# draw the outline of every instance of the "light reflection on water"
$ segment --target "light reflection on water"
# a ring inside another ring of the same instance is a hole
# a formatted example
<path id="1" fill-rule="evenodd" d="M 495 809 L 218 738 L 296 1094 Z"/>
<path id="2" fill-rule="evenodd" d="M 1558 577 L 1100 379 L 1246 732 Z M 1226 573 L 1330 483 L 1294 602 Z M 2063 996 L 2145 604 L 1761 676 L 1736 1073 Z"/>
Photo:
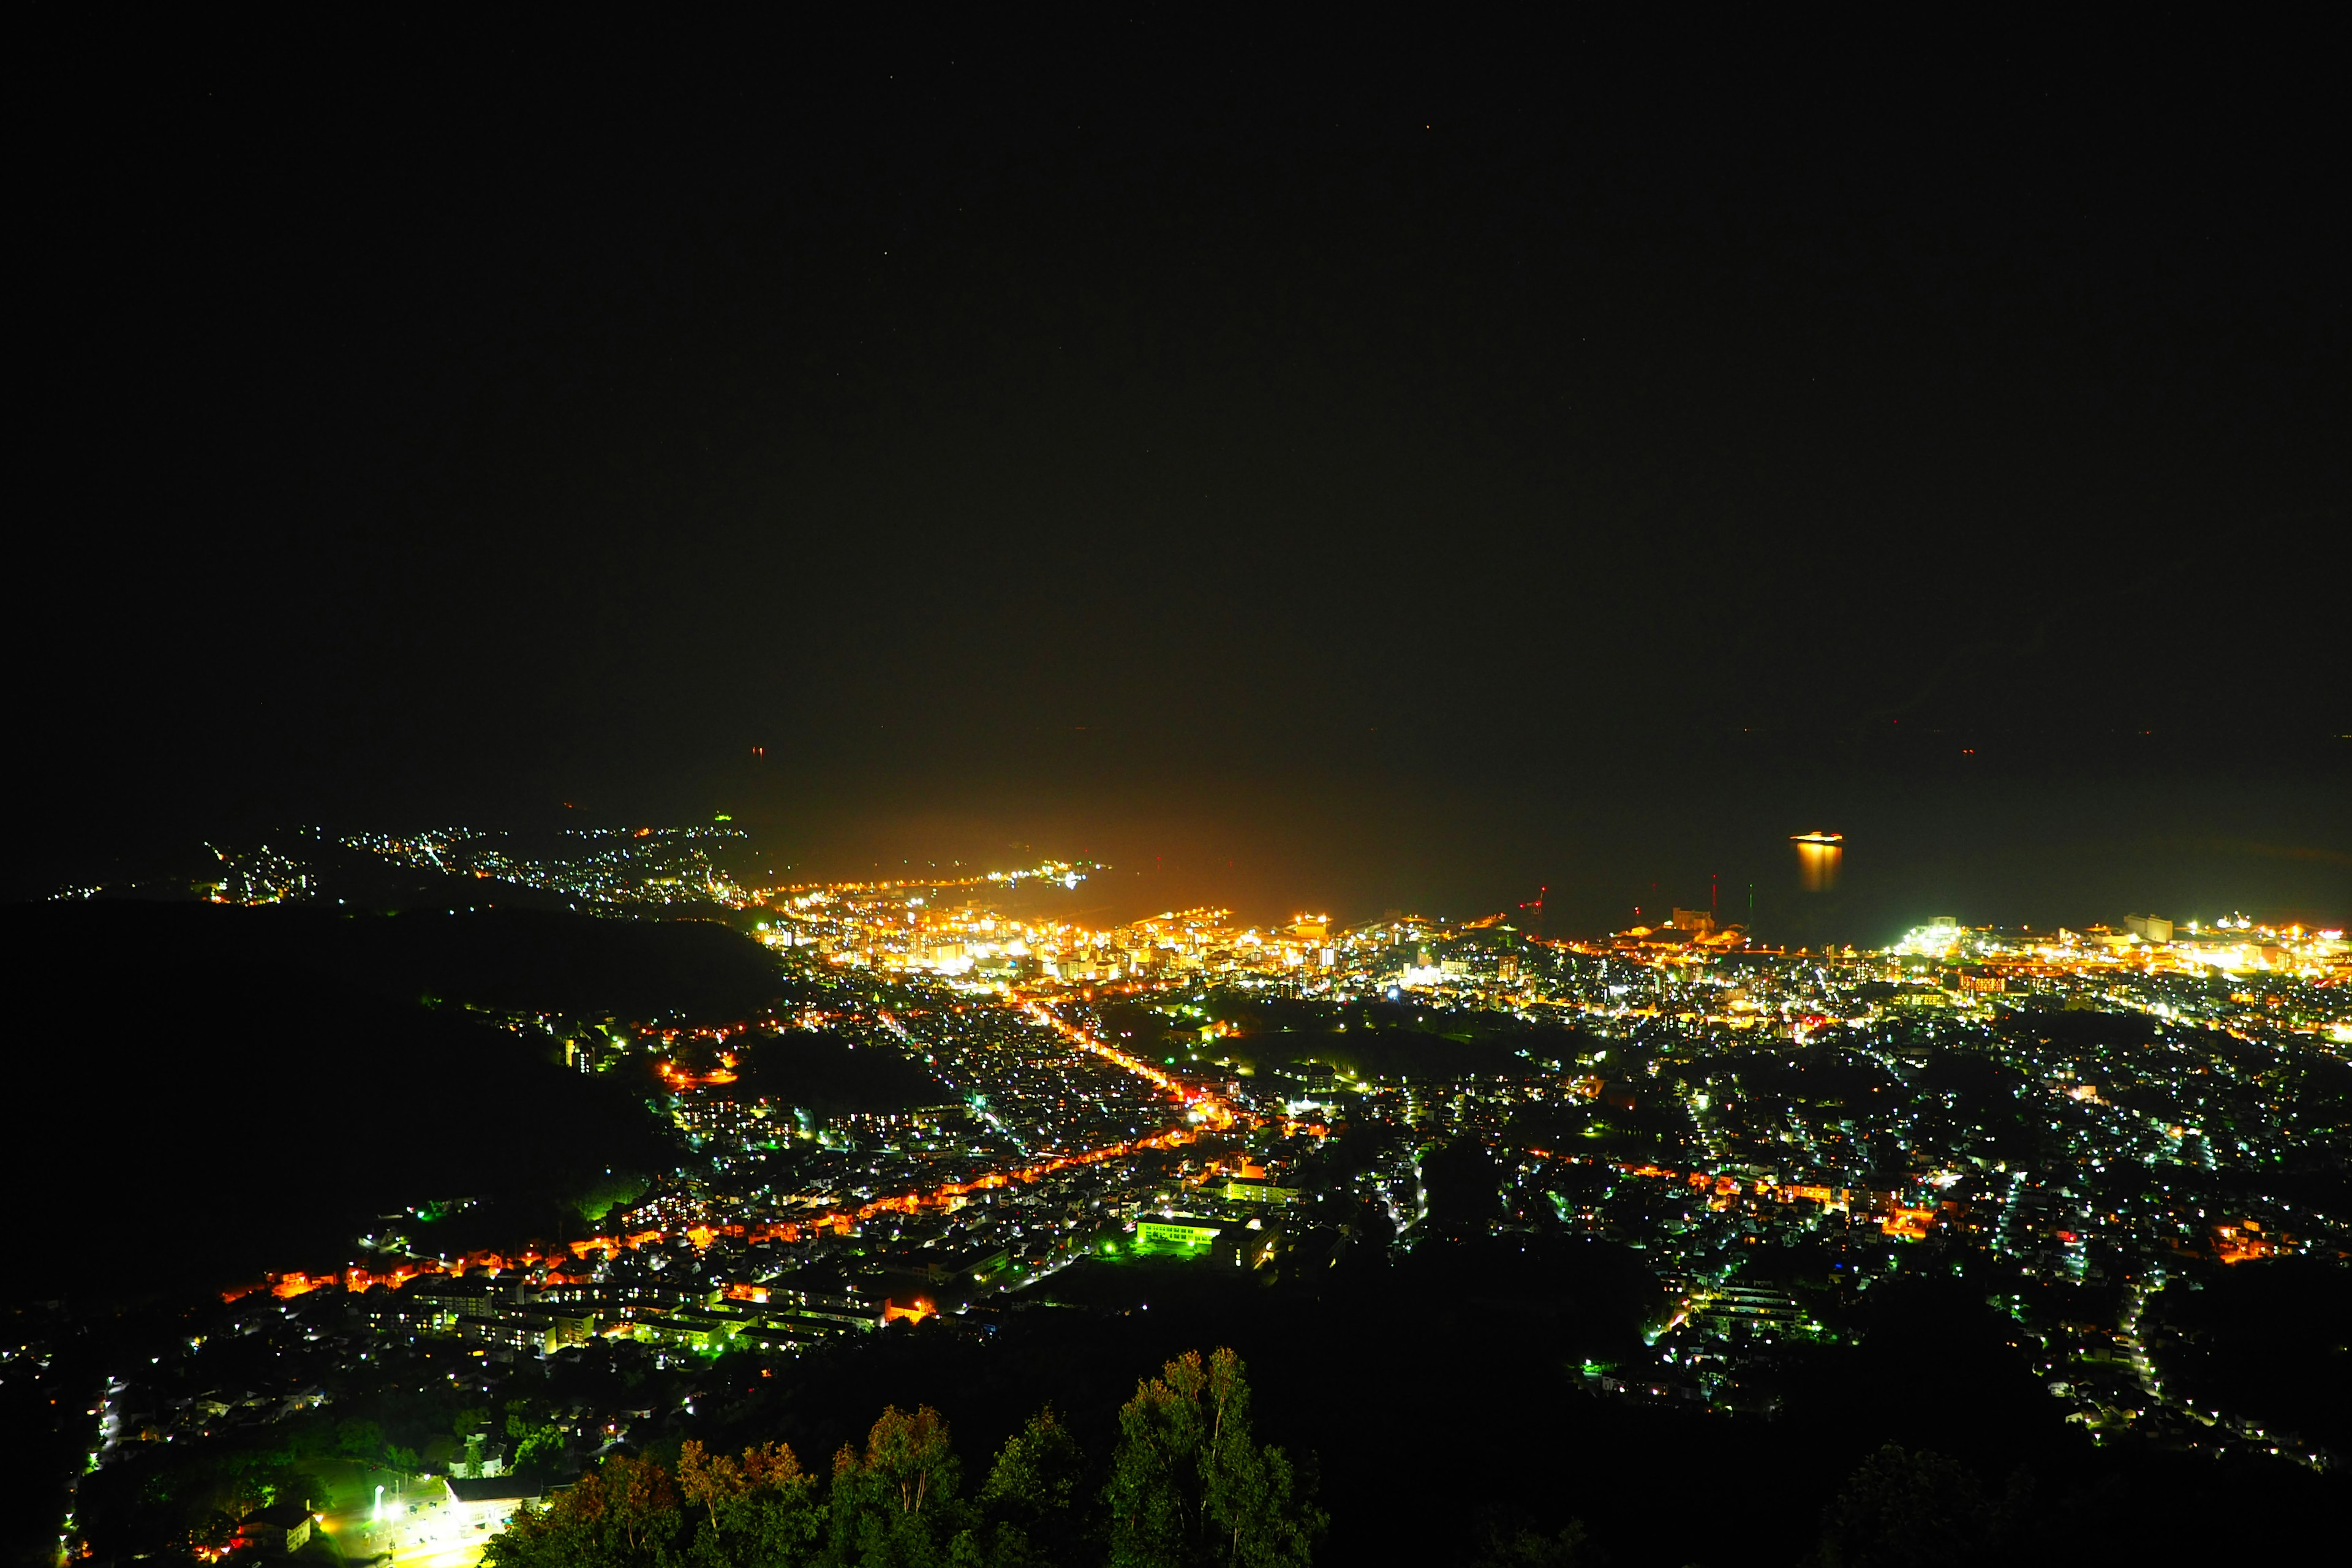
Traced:
<path id="1" fill-rule="evenodd" d="M 1842 845 L 1801 839 L 1794 843 L 1798 856 L 1801 884 L 1807 892 L 1822 892 L 1834 890 L 1843 853 Z"/>

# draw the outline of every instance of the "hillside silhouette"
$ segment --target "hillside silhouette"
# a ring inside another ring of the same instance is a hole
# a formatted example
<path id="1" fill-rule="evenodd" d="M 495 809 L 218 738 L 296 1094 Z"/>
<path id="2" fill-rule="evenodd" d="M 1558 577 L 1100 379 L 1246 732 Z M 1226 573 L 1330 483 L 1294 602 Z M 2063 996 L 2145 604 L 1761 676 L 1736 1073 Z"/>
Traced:
<path id="1" fill-rule="evenodd" d="M 10 1121 L 0 1167 L 17 1219 L 0 1286 L 8 1300 L 131 1295 L 236 1284 L 269 1268 L 332 1267 L 350 1258 L 349 1238 L 381 1215 L 431 1199 L 473 1194 L 499 1204 L 526 1235 L 583 1229 L 577 1201 L 613 1184 L 609 1173 L 667 1168 L 669 1133 L 620 1078 L 592 1079 L 562 1068 L 547 1042 L 422 998 L 540 1010 L 707 1013 L 761 1004 L 782 988 L 757 946 L 717 926 L 610 922 L 541 913 L 338 918 L 319 911 L 120 903 L 16 906 L 1 916 L 20 978 L 12 996 Z"/>

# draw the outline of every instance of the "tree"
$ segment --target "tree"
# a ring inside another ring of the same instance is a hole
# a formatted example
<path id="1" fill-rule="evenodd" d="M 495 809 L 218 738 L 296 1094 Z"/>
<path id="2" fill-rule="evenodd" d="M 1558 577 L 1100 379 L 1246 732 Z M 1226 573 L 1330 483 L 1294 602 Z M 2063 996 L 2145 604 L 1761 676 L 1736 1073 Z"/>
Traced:
<path id="1" fill-rule="evenodd" d="M 553 1421 L 541 1402 L 520 1397 L 506 1403 L 506 1431 L 514 1444 L 509 1467 L 518 1468 L 541 1458 L 560 1458 L 565 1446 L 565 1430 Z"/>
<path id="2" fill-rule="evenodd" d="M 386 1452 L 386 1438 L 381 1425 L 374 1421 L 343 1420 L 334 1428 L 334 1451 L 341 1458 L 363 1464 L 373 1463 Z"/>
<path id="3" fill-rule="evenodd" d="M 814 1478 L 803 1470 L 793 1451 L 782 1442 L 745 1449 L 739 1459 L 708 1453 L 698 1442 L 688 1439 L 682 1447 L 677 1479 L 680 1494 L 687 1507 L 704 1510 L 688 1555 L 690 1562 L 711 1568 L 772 1568 L 803 1561 L 819 1531 Z"/>
<path id="4" fill-rule="evenodd" d="M 1076 1505 L 1085 1456 L 1050 1405 L 1032 1416 L 1023 1428 L 1007 1438 L 975 1500 L 981 1520 L 957 1536 L 951 1558 L 960 1568 L 1028 1568 L 1078 1562 L 1086 1531 Z"/>
<path id="5" fill-rule="evenodd" d="M 921 1568 L 948 1561 L 948 1546 L 969 1522 L 969 1510 L 959 1504 L 960 1467 L 946 1421 L 928 1405 L 910 1414 L 887 1406 L 871 1429 L 863 1456 L 845 1443 L 835 1458 L 829 1505 L 830 1523 L 827 1561 L 843 1568 Z"/>
<path id="6" fill-rule="evenodd" d="M 1582 1521 L 1572 1520 L 1556 1533 L 1548 1536 L 1521 1517 L 1491 1515 L 1481 1521 L 1477 1534 L 1477 1554 L 1472 1561 L 1472 1568 L 1597 1568 L 1605 1559 L 1590 1542 Z"/>
<path id="7" fill-rule="evenodd" d="M 2022 1502 L 2021 1483 L 2013 1483 L 2009 1495 L 1997 1502 L 1984 1499 L 1972 1475 L 1956 1460 L 1930 1451 L 1911 1452 L 1889 1442 L 1858 1466 L 1824 1515 L 1824 1529 L 1814 1560 L 1822 1568 L 1951 1568 L 1999 1559 L 1999 1547 Z"/>
<path id="8" fill-rule="evenodd" d="M 1420 1177 L 1426 1192 L 1431 1224 L 1441 1228 L 1465 1228 L 1481 1233 L 1501 1212 L 1501 1174 L 1482 1140 L 1467 1134 L 1423 1154 L 1420 1163 Z"/>
<path id="9" fill-rule="evenodd" d="M 1198 1469 L 1203 1424 L 1200 1395 L 1207 1379 L 1197 1351 L 1166 1364 L 1161 1377 L 1139 1383 L 1136 1394 L 1118 1412 L 1119 1435 L 1103 1499 L 1110 1510 L 1111 1562 L 1118 1568 L 1179 1568 L 1192 1559 L 1202 1534 Z"/>
<path id="10" fill-rule="evenodd" d="M 453 1433 L 464 1448 L 464 1462 L 472 1473 L 478 1475 L 493 1413 L 487 1407 L 463 1407 L 457 1412 L 452 1420 Z"/>
<path id="11" fill-rule="evenodd" d="M 543 1508 L 519 1513 L 506 1530 L 490 1540 L 482 1560 L 492 1568 L 660 1568 L 671 1559 L 685 1524 L 677 1489 L 669 1472 L 656 1461 L 615 1456 L 604 1461 Z"/>
<path id="12" fill-rule="evenodd" d="M 1231 1349 L 1219 1349 L 1205 1363 L 1196 1351 L 1165 1364 L 1161 1377 L 1139 1382 L 1136 1395 L 1119 1411 L 1119 1439 L 1103 1497 L 1110 1511 L 1111 1563 L 1118 1568 L 1192 1568 L 1196 1563 L 1280 1568 L 1307 1563 L 1326 1518 L 1305 1498 L 1288 1458 L 1280 1447 L 1255 1445 L 1250 1423 L 1249 1393 L 1243 1362 Z"/>

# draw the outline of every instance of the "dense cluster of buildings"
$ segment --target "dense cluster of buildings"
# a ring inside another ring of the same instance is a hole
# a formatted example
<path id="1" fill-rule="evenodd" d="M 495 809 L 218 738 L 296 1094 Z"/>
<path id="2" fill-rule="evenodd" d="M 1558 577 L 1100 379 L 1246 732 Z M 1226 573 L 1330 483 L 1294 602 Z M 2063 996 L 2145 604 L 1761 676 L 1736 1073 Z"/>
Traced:
<path id="1" fill-rule="evenodd" d="M 1780 1346 L 1839 1334 L 1840 1310 L 1925 1247 L 1973 1249 L 2049 1282 L 2144 1288 L 2171 1265 L 2352 1248 L 2340 1223 L 2221 1176 L 2300 1150 L 2324 1161 L 2352 1129 L 2304 1112 L 2315 1064 L 2343 1061 L 2352 1032 L 2352 969 L 2341 934 L 2238 923 L 2017 932 L 1934 921 L 1883 952 L 1763 951 L 1694 911 L 1600 942 L 1547 941 L 1496 920 L 1451 924 L 1399 915 L 1341 931 L 1311 916 L 1277 930 L 1237 929 L 1216 910 L 1171 914 L 1097 932 L 1028 924 L 933 887 L 796 892 L 769 930 L 822 993 L 803 1019 L 922 1063 L 942 1088 L 937 1104 L 818 1121 L 805 1109 L 747 1103 L 730 1081 L 681 1083 L 674 1113 L 711 1158 L 623 1221 L 646 1241 L 614 1250 L 593 1281 L 551 1288 L 597 1324 L 668 1349 L 791 1348 L 897 1315 L 969 1314 L 1087 1256 L 1199 1251 L 1255 1267 L 1355 1243 L 1364 1205 L 1383 1214 L 1404 1248 L 1429 1229 L 1419 1155 L 1438 1142 L 1474 1138 L 1504 1161 L 1497 1224 L 1607 1236 L 1643 1248 L 1661 1282 L 1653 1363 L 1597 1372 L 1608 1388 L 1769 1410 Z M 2120 1310 L 2099 1344 L 2051 1350 L 2052 1385 L 2097 1431 L 2178 1420 L 2147 1379 L 2117 1391 L 2138 1346 Z M 1407 1009 L 1414 1039 L 1442 1042 L 1454 1017 L 1565 1027 L 1538 1051 L 1389 1063 L 1348 1048 L 1349 1007 Z M 1268 1060 L 1249 1008 L 1279 1001 L 1327 1024 Z M 580 1322 L 516 1300 L 506 1344 L 545 1347 Z M 1335 1128 L 1373 1147 L 1334 1180 L 1315 1155 Z M 779 1130 L 804 1152 L 774 1181 Z M 2061 1373 L 2095 1351 L 2107 1371 Z M 1759 1257 L 1799 1260 L 1769 1279 Z"/>
<path id="2" fill-rule="evenodd" d="M 228 1355 L 193 1343 L 173 1394 L 132 1369 L 110 1391 L 94 1458 L 280 1417 L 320 1397 L 319 1367 L 367 1362 L 495 1394 L 510 1368 L 587 1358 L 684 1371 L 730 1352 L 793 1355 L 911 1319 L 976 1335 L 1080 1261 L 1161 1256 L 1276 1275 L 1327 1267 L 1350 1247 L 1411 1251 L 1450 1227 L 1602 1237 L 1636 1250 L 1657 1284 L 1644 1354 L 1587 1368 L 1596 1394 L 1771 1413 L 1799 1347 L 1843 1336 L 1866 1292 L 1926 1258 L 1990 1260 L 2020 1284 L 2018 1314 L 2051 1394 L 2095 1433 L 2138 1432 L 2186 1447 L 2263 1446 L 2321 1466 L 2333 1456 L 2166 1393 L 2140 1319 L 2170 1274 L 2293 1253 L 2352 1258 L 2352 1227 L 2259 1176 L 2287 1161 L 2344 1168 L 2352 1148 L 2339 1083 L 2352 1058 L 2352 958 L 2341 932 L 2135 916 L 2117 927 L 2038 932 L 1931 922 L 1884 952 L 1765 950 L 1696 910 L 1597 941 L 1547 939 L 1501 918 L 1450 923 L 1398 913 L 1344 930 L 1316 915 L 1262 929 L 1201 909 L 1096 930 L 1017 918 L 991 900 L 1009 878 L 771 889 L 759 931 L 800 987 L 792 1013 L 692 1029 L 668 1020 L 512 1020 L 562 1035 L 583 1072 L 652 1058 L 685 1153 L 677 1169 L 569 1246 L 499 1256 L 431 1256 L 420 1225 L 388 1225 L 341 1275 L 278 1277 L 224 1308 Z M 737 1074 L 734 1050 L 804 1027 L 919 1066 L 937 1090 L 892 1107 L 826 1110 Z M 600 843 L 555 876 L 583 894 L 656 866 L 700 866 L 692 835 Z M 605 1400 L 551 1414 L 569 1459 L 582 1461 L 668 1413 Z M 1432 1152 L 1471 1144 L 1487 1152 L 1496 1185 L 1467 1210 L 1432 1195 Z M 477 840 L 454 834 L 386 840 L 375 852 L 521 874 Z M 2036 1283 L 2110 1303 L 2052 1321 L 2022 1305 Z M 493 1449 L 438 1461 L 483 1479 L 503 1462 Z M 1054 863 L 1020 875 L 1068 884 L 1088 868 Z"/>

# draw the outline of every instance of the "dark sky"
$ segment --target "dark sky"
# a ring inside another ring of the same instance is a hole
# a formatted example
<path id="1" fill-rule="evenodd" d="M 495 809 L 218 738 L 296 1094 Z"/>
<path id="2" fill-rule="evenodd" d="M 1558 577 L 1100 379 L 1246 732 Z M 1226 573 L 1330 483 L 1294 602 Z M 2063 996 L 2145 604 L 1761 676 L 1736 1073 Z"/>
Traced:
<path id="1" fill-rule="evenodd" d="M 1854 833 L 1853 929 L 1930 908 L 1978 918 L 2113 919 L 2108 903 L 2352 914 L 2347 681 L 2344 153 L 2316 39 L 1763 34 L 1620 39 L 1261 32 L 1109 19 L 1081 32 L 1013 36 L 76 37 L 58 44 L 21 152 L 20 437 L 19 752 L 51 847 L 136 832 L 245 831 L 280 822 L 696 820 L 726 810 L 803 863 L 1091 851 L 1243 902 L 1490 906 L 1548 883 L 1584 924 L 1758 880 L 1793 920 L 1784 837 L 1820 825 Z"/>

